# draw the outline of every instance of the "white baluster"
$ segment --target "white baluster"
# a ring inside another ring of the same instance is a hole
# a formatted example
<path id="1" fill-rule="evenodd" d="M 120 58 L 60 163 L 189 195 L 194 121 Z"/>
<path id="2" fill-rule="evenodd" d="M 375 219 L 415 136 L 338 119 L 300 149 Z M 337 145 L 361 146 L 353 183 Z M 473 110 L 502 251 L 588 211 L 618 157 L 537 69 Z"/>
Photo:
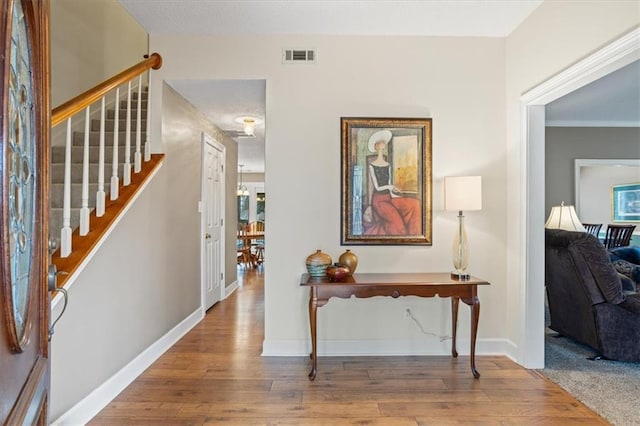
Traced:
<path id="1" fill-rule="evenodd" d="M 89 197 L 89 140 L 90 118 L 90 106 L 88 106 L 85 111 L 85 126 L 84 139 L 83 162 L 82 193 L 82 199 L 81 197 L 82 204 L 80 212 L 80 224 L 79 235 L 84 236 L 88 234 L 89 230 L 89 213 L 90 213 L 88 205 Z"/>
<path id="2" fill-rule="evenodd" d="M 118 158 L 119 130 L 119 86 L 115 93 L 115 104 L 116 106 L 114 116 L 114 125 L 113 130 L 114 134 L 113 141 L 113 149 L 112 172 L 111 182 L 110 189 L 110 200 L 116 200 L 119 196 L 119 189 L 118 166 L 119 165 Z"/>
<path id="3" fill-rule="evenodd" d="M 71 117 L 67 119 L 66 139 L 65 152 L 64 175 L 63 202 L 63 226 L 61 230 L 61 239 L 60 256 L 64 258 L 68 257 L 72 250 L 72 230 L 70 226 L 71 216 L 71 193 L 70 189 L 71 181 Z"/>
<path id="4" fill-rule="evenodd" d="M 104 215 L 105 207 L 105 193 L 104 188 L 105 178 L 104 174 L 105 160 L 105 98 L 103 95 L 101 102 L 100 128 L 99 149 L 98 172 L 98 187 L 96 195 L 96 216 L 100 217 Z"/>
<path id="5" fill-rule="evenodd" d="M 126 121 L 126 128 L 125 151 L 125 162 L 123 168 L 124 174 L 123 178 L 123 182 L 124 186 L 128 186 L 131 181 L 131 164 L 130 159 L 131 137 L 131 81 L 129 81 L 128 84 L 127 102 Z M 119 108 L 119 101 L 116 107 Z"/>
<path id="6" fill-rule="evenodd" d="M 138 89 L 137 104 L 136 129 L 136 148 L 134 158 L 134 172 L 138 174 L 141 170 L 141 111 L 142 105 L 141 98 L 142 100 L 141 93 L 142 75 L 139 75 L 138 80 L 138 84 L 137 91 Z"/>
<path id="7" fill-rule="evenodd" d="M 150 132 L 151 112 L 150 93 L 150 74 L 148 71 L 147 76 L 147 99 L 146 104 L 147 108 L 146 127 L 145 135 L 144 156 L 144 161 L 146 162 L 150 161 L 151 157 Z"/>

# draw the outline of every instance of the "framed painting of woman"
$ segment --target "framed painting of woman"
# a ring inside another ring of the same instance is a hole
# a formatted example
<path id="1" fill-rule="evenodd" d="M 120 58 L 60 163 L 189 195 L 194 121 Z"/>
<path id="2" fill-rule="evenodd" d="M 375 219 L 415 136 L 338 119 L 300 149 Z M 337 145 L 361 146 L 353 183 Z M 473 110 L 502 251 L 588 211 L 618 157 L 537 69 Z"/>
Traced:
<path id="1" fill-rule="evenodd" d="M 341 244 L 346 245 L 432 245 L 432 169 L 431 165 L 432 139 L 432 120 L 428 118 L 357 118 L 341 117 L 341 157 L 342 197 Z"/>

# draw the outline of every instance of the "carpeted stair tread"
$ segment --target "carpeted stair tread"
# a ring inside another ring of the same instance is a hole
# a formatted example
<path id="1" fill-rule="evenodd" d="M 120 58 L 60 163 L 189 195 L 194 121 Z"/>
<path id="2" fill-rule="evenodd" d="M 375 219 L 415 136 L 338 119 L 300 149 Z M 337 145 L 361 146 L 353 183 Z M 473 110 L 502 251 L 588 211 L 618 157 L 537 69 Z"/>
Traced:
<path id="1" fill-rule="evenodd" d="M 51 165 L 50 174 L 52 184 L 59 183 L 64 183 L 64 163 L 55 163 Z M 82 182 L 83 172 L 83 163 L 73 163 L 70 168 L 71 174 L 71 182 Z M 89 173 L 90 179 L 94 181 L 97 180 L 99 165 L 96 163 L 89 163 Z M 105 163 L 105 181 L 111 179 L 112 171 L 112 163 Z M 123 173 L 123 169 L 122 164 L 118 164 L 118 175 L 120 179 L 122 179 Z"/>
<path id="2" fill-rule="evenodd" d="M 51 184 L 50 207 L 62 208 L 63 204 L 64 184 L 62 183 Z M 70 185 L 71 195 L 71 208 L 82 208 L 82 183 L 73 183 Z M 90 208 L 94 208 L 96 204 L 96 195 L 98 187 L 98 183 L 91 183 L 88 185 L 89 189 L 88 204 Z M 107 198 L 109 197 L 110 187 L 110 183 L 105 179 L 104 189 Z"/>
<path id="3" fill-rule="evenodd" d="M 111 109 L 106 112 L 106 119 L 114 119 L 115 115 L 115 110 Z M 132 108 L 131 117 L 133 121 L 136 121 L 137 117 L 137 109 L 133 107 L 132 103 Z M 126 120 L 126 107 L 120 109 L 119 114 L 119 118 L 125 118 Z M 144 106 L 141 110 L 141 118 L 147 116 L 147 110 Z"/>
<path id="4" fill-rule="evenodd" d="M 65 159 L 65 147 L 52 147 L 51 159 L 52 163 L 64 163 Z M 71 146 L 71 163 L 83 163 L 84 147 L 80 146 Z M 89 146 L 89 162 L 93 163 L 97 163 L 99 158 L 99 146 Z M 113 151 L 109 149 L 105 149 L 105 162 L 108 163 L 112 161 L 113 157 Z M 120 162 L 124 162 L 125 150 L 123 147 L 118 150 L 118 158 Z M 130 151 L 131 155 L 131 163 L 133 163 L 135 150 L 136 149 L 135 144 L 132 144 Z M 141 146 L 141 155 L 143 155 L 143 151 Z"/>
<path id="5" fill-rule="evenodd" d="M 105 119 L 105 131 L 112 132 L 114 127 L 115 122 L 115 118 Z M 90 130 L 93 131 L 100 131 L 100 119 L 92 119 L 91 121 Z M 126 132 L 126 118 L 121 115 L 119 118 L 119 132 Z M 132 117 L 131 130 L 134 131 L 137 129 L 137 117 Z M 146 131 L 146 115 L 141 117 L 141 127 L 143 131 Z"/>
<path id="6" fill-rule="evenodd" d="M 63 208 L 50 208 L 49 224 L 50 228 L 50 235 L 58 240 L 59 240 L 63 223 Z M 76 229 L 79 225 L 80 212 L 80 208 L 71 208 L 71 229 Z"/>
<path id="7" fill-rule="evenodd" d="M 84 132 L 78 132 L 73 132 L 72 141 L 72 146 L 84 146 Z M 99 146 L 100 142 L 100 131 L 91 131 L 89 134 L 89 145 Z M 114 132 L 105 131 L 105 146 L 113 146 Z M 126 131 L 118 132 L 118 146 L 124 146 L 126 143 Z M 130 137 L 131 143 L 135 145 L 136 137 L 136 132 L 131 132 Z M 147 137 L 145 132 L 141 132 L 141 140 L 143 144 Z"/>

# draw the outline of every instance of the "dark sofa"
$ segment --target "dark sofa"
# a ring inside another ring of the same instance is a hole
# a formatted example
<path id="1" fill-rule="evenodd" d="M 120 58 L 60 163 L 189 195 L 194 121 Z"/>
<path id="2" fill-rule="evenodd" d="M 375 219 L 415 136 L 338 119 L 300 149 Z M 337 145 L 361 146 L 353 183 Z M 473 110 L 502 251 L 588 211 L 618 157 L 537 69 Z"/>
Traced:
<path id="1" fill-rule="evenodd" d="M 546 267 L 545 279 L 550 315 L 550 329 L 591 347 L 605 358 L 624 361 L 640 362 L 640 293 L 624 292 L 620 275 L 613 267 L 607 251 L 597 238 L 590 234 L 553 229 L 545 229 Z"/>
<path id="2" fill-rule="evenodd" d="M 628 246 L 611 249 L 609 251 L 609 256 L 615 269 L 620 273 L 628 277 L 633 280 L 636 287 L 640 285 L 640 246 Z"/>

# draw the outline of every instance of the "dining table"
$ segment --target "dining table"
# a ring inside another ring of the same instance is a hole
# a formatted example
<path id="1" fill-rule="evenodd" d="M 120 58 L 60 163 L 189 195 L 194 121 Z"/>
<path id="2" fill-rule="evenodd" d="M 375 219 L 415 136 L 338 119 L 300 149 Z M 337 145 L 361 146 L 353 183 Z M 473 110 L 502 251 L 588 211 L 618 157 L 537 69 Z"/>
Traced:
<path id="1" fill-rule="evenodd" d="M 251 251 L 252 243 L 253 241 L 264 240 L 265 235 L 263 231 L 251 231 L 239 230 L 237 233 L 237 240 L 242 242 L 242 247 L 248 250 L 249 256 L 249 262 L 252 267 L 256 267 L 263 260 L 259 258 L 258 253 L 254 253 Z"/>

